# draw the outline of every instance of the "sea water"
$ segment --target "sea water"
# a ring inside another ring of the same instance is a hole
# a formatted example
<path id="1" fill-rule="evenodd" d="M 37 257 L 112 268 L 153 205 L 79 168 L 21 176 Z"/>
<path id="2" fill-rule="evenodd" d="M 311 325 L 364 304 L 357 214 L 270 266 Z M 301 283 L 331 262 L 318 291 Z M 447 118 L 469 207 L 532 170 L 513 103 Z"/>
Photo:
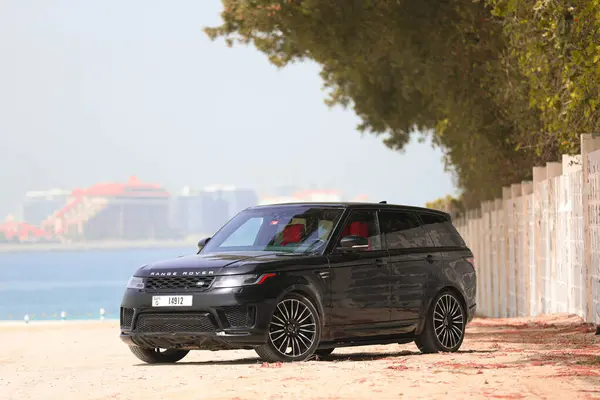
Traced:
<path id="1" fill-rule="evenodd" d="M 194 254 L 195 248 L 182 248 L 100 250 L 78 251 L 64 251 L 0 253 L 0 320 L 23 320 L 27 314 L 31 321 L 40 320 L 60 320 L 62 312 L 66 320 L 79 319 L 99 319 L 103 308 L 105 319 L 117 319 L 119 315 L 119 307 L 127 281 L 134 271 L 139 267 L 150 262 L 168 259 L 183 255 Z"/>

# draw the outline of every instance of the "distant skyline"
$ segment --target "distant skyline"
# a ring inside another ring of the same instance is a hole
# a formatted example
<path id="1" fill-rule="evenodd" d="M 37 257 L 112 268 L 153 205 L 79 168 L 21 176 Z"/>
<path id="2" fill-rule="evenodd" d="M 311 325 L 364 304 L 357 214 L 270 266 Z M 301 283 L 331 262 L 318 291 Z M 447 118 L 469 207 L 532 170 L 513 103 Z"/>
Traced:
<path id="1" fill-rule="evenodd" d="M 184 186 L 201 187 L 214 184 L 230 184 L 269 192 L 281 186 L 310 187 L 340 190 L 349 197 L 365 193 L 375 200 L 418 205 L 456 191 L 449 175 L 443 171 L 442 152 L 413 140 L 402 153 L 386 149 L 380 137 L 362 135 L 355 129 L 359 121 L 352 110 L 330 109 L 325 105 L 318 65 L 303 62 L 280 70 L 269 64 L 266 57 L 252 47 L 227 48 L 222 41 L 210 42 L 201 28 L 220 24 L 221 1 L 215 0 L 166 2 L 155 0 L 84 2 L 73 0 L 6 0 L 0 3 L 0 88 L 0 165 L 1 175 L 0 218 L 16 211 L 27 190 L 85 187 L 100 181 L 126 181 L 131 174 L 175 191 Z"/>

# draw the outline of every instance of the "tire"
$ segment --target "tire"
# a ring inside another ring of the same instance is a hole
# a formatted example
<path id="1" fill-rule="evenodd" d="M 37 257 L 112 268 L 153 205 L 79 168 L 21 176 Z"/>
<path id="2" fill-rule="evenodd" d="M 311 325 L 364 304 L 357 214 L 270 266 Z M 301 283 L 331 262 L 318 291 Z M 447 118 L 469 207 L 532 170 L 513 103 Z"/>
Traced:
<path id="1" fill-rule="evenodd" d="M 136 346 L 129 346 L 132 353 L 140 360 L 149 364 L 166 363 L 174 363 L 184 358 L 189 352 L 189 350 L 169 349 L 162 349 L 163 351 L 160 351 L 161 349 L 149 348 L 144 348 Z"/>
<path id="2" fill-rule="evenodd" d="M 291 362 L 307 360 L 314 354 L 318 346 L 321 334 L 321 319 L 313 303 L 306 297 L 295 293 L 291 293 L 282 299 L 275 308 L 269 327 L 269 332 L 266 344 L 256 347 L 255 351 L 264 362 Z"/>
<path id="3" fill-rule="evenodd" d="M 454 292 L 448 291 L 443 291 L 436 296 L 427 313 L 424 327 L 422 333 L 415 338 L 415 343 L 422 353 L 454 352 L 458 351 L 461 346 L 464 339 L 465 329 L 467 320 L 466 313 L 461 301 Z"/>
<path id="4" fill-rule="evenodd" d="M 315 353 L 318 357 L 323 358 L 325 358 L 329 356 L 335 349 L 336 348 L 328 348 L 324 349 L 319 349 L 315 351 Z"/>

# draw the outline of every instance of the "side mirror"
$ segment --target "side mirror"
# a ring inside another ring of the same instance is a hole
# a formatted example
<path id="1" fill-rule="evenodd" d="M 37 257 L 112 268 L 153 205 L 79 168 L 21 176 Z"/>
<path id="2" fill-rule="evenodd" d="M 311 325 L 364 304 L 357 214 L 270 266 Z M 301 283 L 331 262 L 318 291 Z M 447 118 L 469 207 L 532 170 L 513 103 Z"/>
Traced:
<path id="1" fill-rule="evenodd" d="M 340 244 L 340 249 L 344 251 L 348 251 L 364 249 L 368 247 L 368 239 L 360 236 L 356 236 L 350 235 L 351 236 L 346 236 L 341 239 Z"/>
<path id="2" fill-rule="evenodd" d="M 197 253 L 198 255 L 210 240 L 211 239 L 209 236 L 208 238 L 204 238 L 200 240 L 199 239 L 198 246 L 198 253 Z"/>

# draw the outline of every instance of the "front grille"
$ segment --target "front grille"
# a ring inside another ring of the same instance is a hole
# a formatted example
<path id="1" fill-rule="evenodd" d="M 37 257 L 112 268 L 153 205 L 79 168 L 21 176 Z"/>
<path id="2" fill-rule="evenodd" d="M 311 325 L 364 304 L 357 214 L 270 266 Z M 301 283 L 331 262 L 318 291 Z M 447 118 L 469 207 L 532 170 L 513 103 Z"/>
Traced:
<path id="1" fill-rule="evenodd" d="M 120 326 L 124 328 L 129 328 L 131 327 L 133 318 L 134 310 L 129 308 L 121 308 L 120 322 Z"/>
<path id="2" fill-rule="evenodd" d="M 201 332 L 210 332 L 215 330 L 214 326 L 207 314 L 142 314 L 138 316 L 135 327 L 135 332 L 140 333 L 178 333 Z"/>
<path id="3" fill-rule="evenodd" d="M 145 287 L 148 290 L 178 290 L 203 291 L 208 289 L 214 280 L 214 276 L 167 276 L 161 277 L 155 276 L 157 277 L 150 277 L 146 278 Z"/>

